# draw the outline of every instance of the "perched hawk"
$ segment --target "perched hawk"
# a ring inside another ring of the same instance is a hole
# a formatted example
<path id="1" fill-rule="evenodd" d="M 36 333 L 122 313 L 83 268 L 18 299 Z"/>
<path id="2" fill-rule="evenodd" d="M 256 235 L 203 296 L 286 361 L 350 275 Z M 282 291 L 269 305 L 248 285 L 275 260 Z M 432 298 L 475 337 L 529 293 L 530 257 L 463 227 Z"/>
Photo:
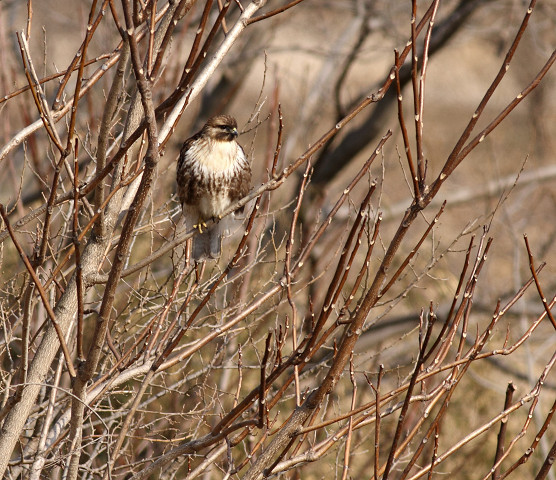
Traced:
<path id="1" fill-rule="evenodd" d="M 251 170 L 243 149 L 235 140 L 238 135 L 236 119 L 228 115 L 218 115 L 209 119 L 200 131 L 185 141 L 181 149 L 177 169 L 178 194 L 182 207 L 186 228 L 195 228 L 200 232 L 193 237 L 192 258 L 197 261 L 205 259 L 219 257 L 221 250 L 222 233 L 225 227 L 219 222 L 207 226 L 206 222 L 211 219 L 220 220 L 222 212 L 233 203 L 245 196 L 249 190 L 251 178 Z"/>

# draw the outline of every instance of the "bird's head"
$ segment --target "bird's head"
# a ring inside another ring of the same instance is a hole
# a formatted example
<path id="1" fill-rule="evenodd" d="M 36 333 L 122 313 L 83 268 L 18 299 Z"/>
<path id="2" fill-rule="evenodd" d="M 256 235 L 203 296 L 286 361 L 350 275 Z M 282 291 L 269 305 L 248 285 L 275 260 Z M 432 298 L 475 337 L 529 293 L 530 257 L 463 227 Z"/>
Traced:
<path id="1" fill-rule="evenodd" d="M 210 118 L 203 128 L 203 132 L 211 138 L 220 141 L 232 141 L 238 136 L 237 123 L 234 117 L 227 115 L 219 115 Z"/>

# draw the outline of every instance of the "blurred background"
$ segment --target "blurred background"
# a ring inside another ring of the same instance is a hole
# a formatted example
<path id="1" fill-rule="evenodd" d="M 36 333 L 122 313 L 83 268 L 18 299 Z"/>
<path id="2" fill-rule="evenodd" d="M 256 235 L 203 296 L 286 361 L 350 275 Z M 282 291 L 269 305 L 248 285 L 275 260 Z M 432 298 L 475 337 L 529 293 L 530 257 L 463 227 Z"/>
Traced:
<path id="1" fill-rule="evenodd" d="M 254 189 L 268 180 L 280 128 L 279 105 L 283 124 L 277 170 L 293 162 L 367 96 L 379 93 L 394 64 L 394 50 L 402 51 L 411 37 L 411 3 L 397 0 L 305 0 L 282 13 L 247 26 L 199 95 L 188 105 L 165 148 L 157 168 L 156 181 L 138 225 L 126 268 L 148 257 L 173 238 L 181 210 L 176 199 L 175 168 L 180 145 L 214 114 L 229 113 L 238 118 L 241 142 L 252 164 Z M 532 275 L 523 237 L 527 233 L 536 265 L 547 262 L 539 277 L 549 302 L 556 291 L 556 72 L 552 68 L 538 87 L 459 164 L 404 240 L 405 255 L 414 247 L 444 201 L 448 202 L 439 221 L 388 294 L 374 307 L 355 350 L 353 362 L 363 389 L 366 375 L 376 375 L 380 363 L 386 367 L 385 389 L 394 389 L 411 370 L 415 360 L 420 312 L 431 304 L 440 317 L 447 315 L 460 278 L 472 234 L 477 245 L 485 228 L 494 240 L 474 293 L 470 342 L 491 319 L 498 300 L 508 302 Z M 360 183 L 356 185 L 309 256 L 294 286 L 300 336 L 311 331 L 311 318 L 321 307 L 355 216 L 372 180 L 378 185 L 367 214 L 374 220 L 382 212 L 382 222 L 370 269 L 355 297 L 360 300 L 414 196 L 398 116 L 396 91 L 394 85 L 310 157 L 311 170 L 292 241 L 298 255 L 388 130 L 393 133 Z M 91 1 L 28 1 L 0 1 L 0 137 L 0 199 L 14 225 L 47 201 L 58 155 L 40 123 L 31 134 L 21 133 L 40 119 L 31 93 L 18 90 L 28 85 L 15 32 L 29 32 L 30 54 L 50 107 L 67 102 L 75 88 L 75 74 L 57 99 L 59 82 L 82 43 Z M 434 181 L 502 65 L 529 3 L 519 0 L 441 1 L 431 38 L 424 100 L 423 145 L 427 182 Z M 148 438 L 194 437 L 207 430 L 234 404 L 235 372 L 240 357 L 246 371 L 241 394 L 256 388 L 266 333 L 291 320 L 290 306 L 282 292 L 225 336 L 198 353 L 188 366 L 193 380 L 173 385 L 183 375 L 177 367 L 152 388 L 152 398 L 168 387 L 168 394 L 158 403 L 165 419 L 150 404 L 134 428 L 126 466 L 142 457 L 162 455 L 171 447 Z M 286 247 L 304 166 L 276 190 L 265 194 L 243 261 L 230 274 L 186 340 L 193 343 L 282 280 Z M 512 357 L 497 356 L 473 366 L 450 405 L 454 412 L 443 426 L 448 444 L 501 410 L 508 381 L 514 381 L 522 393 L 530 389 L 556 349 L 556 333 L 547 320 Z M 180 247 L 122 280 L 115 303 L 110 334 L 117 350 L 130 349 L 150 320 L 159 314 L 184 263 Z M 75 133 L 79 141 L 80 178 L 84 183 L 94 177 L 99 129 L 113 77 L 113 64 L 105 68 L 122 40 L 107 9 L 89 46 L 82 85 L 95 78 L 79 105 Z M 510 66 L 470 138 L 487 126 L 533 80 L 556 46 L 556 0 L 538 3 Z M 12 243 L 4 235 L 1 245 L 0 313 L 5 330 L 2 348 L 4 396 L 21 354 L 21 297 L 27 273 Z M 176 89 L 206 2 L 194 2 L 190 11 L 176 26 L 163 68 L 153 86 L 153 104 L 158 105 Z M 501 323 L 491 339 L 499 347 L 522 337 L 544 308 L 533 285 Z M 448 463 L 443 472 L 459 472 L 455 478 L 475 478 L 488 472 L 496 439 L 494 430 Z M 71 209 L 59 207 L 53 215 L 48 257 L 42 268 L 47 279 L 71 244 Z M 341 473 L 342 450 L 339 446 L 321 462 L 284 473 L 284 478 L 320 478 Z M 359 430 L 349 478 L 367 478 L 373 431 Z M 309 391 L 324 374 L 335 346 L 331 336 L 300 380 L 301 391 Z M 193 298 L 198 302 L 231 258 L 242 234 L 238 232 L 227 244 L 221 262 L 208 265 Z M 415 122 L 409 57 L 400 74 L 405 122 L 414 150 Z M 118 113 L 112 118 L 111 141 L 117 145 L 136 86 L 128 68 Z M 17 237 L 30 257 L 39 243 L 43 217 L 38 215 L 17 226 Z M 346 373 L 319 421 L 350 409 L 352 383 Z M 528 442 L 540 427 L 555 395 L 556 376 L 549 374 Z M 85 301 L 86 331 L 90 331 L 103 294 L 102 279 L 90 286 Z M 129 405 L 133 384 L 131 380 L 99 402 L 108 413 Z M 553 429 L 535 457 L 516 478 L 533 478 L 554 439 Z M 234 1 L 207 56 L 208 61 L 241 12 Z M 108 276 L 121 225 L 117 225 L 97 273 Z M 201 454 L 164 473 L 182 478 L 203 459 Z M 30 327 L 38 344 L 44 315 L 37 300 Z M 75 267 L 70 263 L 61 270 L 53 303 L 59 298 Z M 291 386 L 277 415 L 282 422 L 293 406 Z M 191 291 L 182 287 L 169 310 L 175 315 Z M 93 443 L 84 448 L 91 461 L 86 478 L 97 478 Z M 63 455 L 61 446 L 51 450 L 51 477 L 61 474 L 56 459 Z M 205 471 L 205 478 L 223 478 L 227 460 L 223 453 L 218 469 Z M 69 176 L 62 172 L 58 194 L 72 191 Z M 354 273 L 365 263 L 363 248 L 354 259 Z M 92 217 L 93 207 L 80 213 L 81 228 Z M 243 454 L 252 450 L 261 437 L 254 434 Z M 273 10 L 288 2 L 269 1 L 264 11 Z M 12 478 L 26 470 L 14 459 Z M 208 26 L 217 19 L 218 5 L 211 7 Z M 140 158 L 128 158 L 129 170 L 140 167 Z M 418 20 L 431 4 L 419 1 Z M 360 403 L 375 397 L 368 385 Z M 341 298 L 344 302 L 355 278 L 350 278 Z M 69 117 L 65 115 L 56 128 L 65 131 Z M 112 364 L 106 347 L 103 373 Z M 369 225 L 362 242 L 367 245 L 372 230 Z M 518 420 L 511 428 L 516 435 L 522 427 Z M 399 256 L 392 269 L 401 266 L 405 257 Z M 478 464 L 465 460 L 471 454 Z"/>

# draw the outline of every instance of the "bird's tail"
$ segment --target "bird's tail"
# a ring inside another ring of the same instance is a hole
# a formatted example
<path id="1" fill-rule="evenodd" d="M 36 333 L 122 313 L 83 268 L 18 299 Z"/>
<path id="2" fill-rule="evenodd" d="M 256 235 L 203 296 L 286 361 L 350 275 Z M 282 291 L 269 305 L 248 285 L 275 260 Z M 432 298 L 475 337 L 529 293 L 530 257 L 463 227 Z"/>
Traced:
<path id="1" fill-rule="evenodd" d="M 209 259 L 214 259 L 219 257 L 221 253 L 222 233 L 220 222 L 215 224 L 210 225 L 207 229 L 193 237 L 192 256 L 193 260 L 198 261 Z"/>

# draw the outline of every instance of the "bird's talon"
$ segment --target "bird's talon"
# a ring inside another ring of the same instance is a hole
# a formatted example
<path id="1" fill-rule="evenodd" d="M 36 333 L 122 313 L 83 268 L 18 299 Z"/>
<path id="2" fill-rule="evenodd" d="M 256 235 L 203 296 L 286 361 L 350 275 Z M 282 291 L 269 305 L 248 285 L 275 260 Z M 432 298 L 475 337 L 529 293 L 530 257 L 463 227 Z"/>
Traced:
<path id="1" fill-rule="evenodd" d="M 199 219 L 198 223 L 194 225 L 193 226 L 194 229 L 198 230 L 201 235 L 203 232 L 203 227 L 207 229 L 207 225 L 203 220 Z"/>

